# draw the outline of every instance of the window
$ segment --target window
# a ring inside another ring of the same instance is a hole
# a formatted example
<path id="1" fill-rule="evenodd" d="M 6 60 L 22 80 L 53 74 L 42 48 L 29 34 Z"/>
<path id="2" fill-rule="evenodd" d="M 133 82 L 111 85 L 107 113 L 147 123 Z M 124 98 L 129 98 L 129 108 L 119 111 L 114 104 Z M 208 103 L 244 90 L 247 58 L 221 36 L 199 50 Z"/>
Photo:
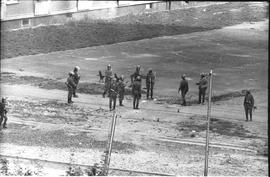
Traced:
<path id="1" fill-rule="evenodd" d="M 15 4 L 19 3 L 19 0 L 6 0 L 6 4 Z"/>
<path id="2" fill-rule="evenodd" d="M 152 9 L 153 8 L 153 4 L 151 2 L 150 4 L 146 4 L 145 8 L 148 9 Z"/>
<path id="3" fill-rule="evenodd" d="M 24 27 L 30 26 L 30 19 L 22 19 L 21 22 L 21 26 Z"/>

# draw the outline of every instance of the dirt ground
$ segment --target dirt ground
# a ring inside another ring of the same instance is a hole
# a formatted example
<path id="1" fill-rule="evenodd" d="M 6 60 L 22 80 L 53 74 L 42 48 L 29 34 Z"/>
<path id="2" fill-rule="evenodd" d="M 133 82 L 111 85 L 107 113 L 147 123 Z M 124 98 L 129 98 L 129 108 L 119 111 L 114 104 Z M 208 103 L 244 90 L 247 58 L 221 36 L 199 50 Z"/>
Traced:
<path id="1" fill-rule="evenodd" d="M 213 102 L 211 114 L 210 133 L 209 175 L 214 176 L 222 175 L 235 176 L 268 176 L 268 159 L 261 150 L 268 150 L 267 142 L 268 136 L 268 82 L 268 19 L 263 18 L 258 22 L 251 21 L 219 29 L 180 35 L 168 36 L 87 48 L 12 58 L 1 60 L 1 95 L 8 97 L 9 110 L 8 115 L 8 128 L 0 131 L 1 144 L 0 155 L 9 160 L 10 174 L 17 174 L 27 168 L 39 174 L 51 175 L 64 175 L 69 164 L 93 165 L 100 162 L 106 146 L 112 114 L 108 109 L 108 98 L 102 98 L 101 93 L 103 85 L 98 83 L 97 72 L 105 69 L 107 64 L 111 64 L 114 72 L 125 75 L 127 81 L 137 64 L 141 64 L 144 74 L 150 66 L 157 72 L 157 81 L 155 89 L 155 100 L 145 100 L 145 94 L 141 101 L 139 110 L 133 110 L 131 96 L 127 95 L 124 101 L 124 107 L 117 107 L 116 111 L 117 119 L 115 139 L 110 167 L 125 169 L 183 176 L 188 175 L 202 175 L 204 167 L 206 105 L 196 105 L 198 87 L 194 84 L 198 81 L 200 72 L 214 71 L 213 94 L 217 99 Z M 68 71 L 72 70 L 75 65 L 81 66 L 81 79 L 79 97 L 73 99 L 75 103 L 71 105 L 66 104 L 67 93 L 64 87 L 64 83 Z M 254 111 L 253 122 L 245 122 L 242 90 L 251 89 L 255 99 L 255 105 L 259 108 Z M 180 106 L 176 101 L 181 101 L 177 92 L 179 81 L 179 76 L 183 73 L 187 73 L 190 89 L 187 100 L 192 105 L 185 107 Z M 47 160 L 47 162 L 29 161 L 16 158 L 17 156 L 25 158 Z M 130 173 L 123 173 L 111 170 L 109 175 L 137 175 Z M 264 8 L 260 3 L 250 3 L 249 7 Z M 53 164 L 48 161 L 62 162 L 68 165 Z"/>

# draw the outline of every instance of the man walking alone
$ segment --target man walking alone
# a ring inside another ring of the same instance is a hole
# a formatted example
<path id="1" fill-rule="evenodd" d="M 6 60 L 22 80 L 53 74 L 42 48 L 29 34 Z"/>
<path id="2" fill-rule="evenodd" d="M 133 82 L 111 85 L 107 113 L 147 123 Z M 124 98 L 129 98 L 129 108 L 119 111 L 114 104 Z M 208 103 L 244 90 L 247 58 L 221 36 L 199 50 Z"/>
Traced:
<path id="1" fill-rule="evenodd" d="M 137 76 L 135 80 L 132 85 L 132 89 L 133 101 L 133 109 L 140 109 L 138 108 L 139 106 L 139 101 L 141 97 L 141 80 L 140 76 Z"/>
<path id="2" fill-rule="evenodd" d="M 246 94 L 244 100 L 244 106 L 246 118 L 246 121 L 248 121 L 248 113 L 250 116 L 250 121 L 252 121 L 252 112 L 254 108 L 254 99 L 251 93 L 249 92 L 251 91 L 246 91 Z"/>
<path id="3" fill-rule="evenodd" d="M 185 106 L 186 106 L 186 102 L 185 97 L 189 89 L 187 79 L 186 81 L 186 76 L 184 73 L 182 76 L 182 81 L 181 79 L 180 85 L 178 90 L 178 94 L 181 90 L 182 101 L 183 99 L 182 105 Z"/>
<path id="4" fill-rule="evenodd" d="M 72 98 L 73 92 L 74 94 L 74 89 L 76 86 L 76 84 L 75 84 L 73 76 L 74 74 L 71 70 L 69 73 L 69 77 L 68 77 L 66 82 L 64 83 L 67 85 L 68 91 L 68 103 L 73 103 Z"/>
<path id="5" fill-rule="evenodd" d="M 153 73 L 152 69 L 150 68 L 147 74 L 146 79 L 147 96 L 147 99 L 149 99 L 149 92 L 150 94 L 151 99 L 153 99 L 153 90 L 155 82 L 155 75 Z"/>

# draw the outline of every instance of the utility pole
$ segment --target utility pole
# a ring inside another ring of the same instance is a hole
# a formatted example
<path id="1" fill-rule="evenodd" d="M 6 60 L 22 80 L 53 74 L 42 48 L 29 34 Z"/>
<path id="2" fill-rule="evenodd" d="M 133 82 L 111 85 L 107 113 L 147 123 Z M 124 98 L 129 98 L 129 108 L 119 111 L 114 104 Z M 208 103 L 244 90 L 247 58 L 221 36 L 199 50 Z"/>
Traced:
<path id="1" fill-rule="evenodd" d="M 205 155 L 205 159 L 204 172 L 204 176 L 208 176 L 208 164 L 209 148 L 209 128 L 211 113 L 211 105 L 212 89 L 212 76 L 213 78 L 212 70 L 210 70 L 209 77 L 210 75 L 209 82 L 209 91 L 208 102 L 207 117 L 207 121 L 206 138 Z"/>
<path id="2" fill-rule="evenodd" d="M 111 156 L 112 148 L 113 140 L 115 132 L 116 121 L 116 117 L 115 110 L 113 110 L 113 117 L 112 119 L 110 131 L 108 140 L 108 144 L 106 154 L 104 168 L 104 172 L 107 177 L 109 169 L 109 168 Z"/>

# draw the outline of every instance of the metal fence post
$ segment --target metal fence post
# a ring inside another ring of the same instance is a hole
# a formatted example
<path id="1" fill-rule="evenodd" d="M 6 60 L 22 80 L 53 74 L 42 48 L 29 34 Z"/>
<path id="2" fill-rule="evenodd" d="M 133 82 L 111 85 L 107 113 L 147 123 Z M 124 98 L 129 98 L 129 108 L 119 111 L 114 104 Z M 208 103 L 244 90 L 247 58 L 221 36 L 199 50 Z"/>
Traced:
<path id="1" fill-rule="evenodd" d="M 115 132 L 116 121 L 116 117 L 115 110 L 113 112 L 113 116 L 111 124 L 110 132 L 109 136 L 108 147 L 107 152 L 107 156 L 105 160 L 105 174 L 103 175 L 108 175 L 109 168 L 111 156 L 112 148 L 113 141 Z"/>
<path id="2" fill-rule="evenodd" d="M 204 176 L 208 176 L 208 164 L 209 148 L 209 128 L 211 112 L 211 105 L 212 89 L 212 76 L 213 78 L 212 70 L 210 70 L 209 89 L 208 102 L 207 117 L 207 121 L 206 138 L 205 155 L 204 173 Z"/>

